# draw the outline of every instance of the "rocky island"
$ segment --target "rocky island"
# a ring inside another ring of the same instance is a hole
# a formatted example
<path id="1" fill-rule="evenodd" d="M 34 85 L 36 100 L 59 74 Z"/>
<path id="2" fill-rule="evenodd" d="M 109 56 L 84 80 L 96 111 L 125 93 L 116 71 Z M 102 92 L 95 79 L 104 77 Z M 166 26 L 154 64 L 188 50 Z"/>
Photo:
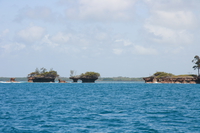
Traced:
<path id="1" fill-rule="evenodd" d="M 142 78 L 144 79 L 145 83 L 182 83 L 195 84 L 199 84 L 200 82 L 200 77 L 196 75 L 174 75 L 170 73 L 162 72 L 156 72 L 155 74 L 149 77 Z"/>
<path id="2" fill-rule="evenodd" d="M 56 71 L 55 72 L 52 68 L 50 71 L 48 71 L 44 68 L 41 68 L 40 71 L 37 67 L 35 71 L 36 72 L 30 72 L 32 73 L 28 74 L 28 82 L 55 82 L 55 78 L 59 76 Z"/>
<path id="3" fill-rule="evenodd" d="M 198 75 L 191 74 L 189 75 L 174 75 L 170 73 L 162 72 L 157 72 L 152 75 L 153 76 L 143 78 L 145 81 L 145 83 L 181 83 L 196 84 L 200 84 L 200 58 L 197 54 L 192 61 L 195 65 L 193 67 L 194 70 L 198 69 Z"/>
<path id="4" fill-rule="evenodd" d="M 85 72 L 87 73 L 82 73 L 82 74 L 77 76 L 73 76 L 73 75 L 72 73 L 70 79 L 74 80 L 73 81 L 73 82 L 77 82 L 79 79 L 82 80 L 82 83 L 94 83 L 95 81 L 96 80 L 97 80 L 100 75 L 99 73 L 95 72 Z"/>

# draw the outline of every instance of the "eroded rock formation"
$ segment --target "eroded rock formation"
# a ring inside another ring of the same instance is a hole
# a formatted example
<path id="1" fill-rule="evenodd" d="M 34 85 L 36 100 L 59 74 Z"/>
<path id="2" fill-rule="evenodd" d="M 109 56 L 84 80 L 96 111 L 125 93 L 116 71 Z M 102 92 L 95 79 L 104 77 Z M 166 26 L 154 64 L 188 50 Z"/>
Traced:
<path id="1" fill-rule="evenodd" d="M 78 82 L 79 78 L 79 77 L 72 76 L 72 77 L 69 78 L 73 80 L 73 82 L 77 83 L 75 82 Z"/>
<path id="2" fill-rule="evenodd" d="M 97 80 L 99 78 L 80 78 L 81 81 L 82 79 L 82 83 L 94 83 L 96 79 Z"/>
<path id="3" fill-rule="evenodd" d="M 82 83 L 93 83 L 99 78 L 95 77 L 70 77 L 70 79 L 74 80 L 72 81 L 76 83 L 77 82 L 79 81 L 77 80 L 82 80 Z"/>
<path id="4" fill-rule="evenodd" d="M 55 78 L 49 77 L 28 77 L 28 82 L 55 82 Z"/>

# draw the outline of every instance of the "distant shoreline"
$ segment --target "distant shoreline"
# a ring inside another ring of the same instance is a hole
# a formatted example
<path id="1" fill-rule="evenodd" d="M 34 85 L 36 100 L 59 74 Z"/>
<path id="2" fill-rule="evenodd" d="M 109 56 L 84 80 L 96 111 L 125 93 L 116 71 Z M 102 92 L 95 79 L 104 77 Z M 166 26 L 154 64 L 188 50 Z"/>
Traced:
<path id="1" fill-rule="evenodd" d="M 96 81 L 144 81 L 142 77 L 141 78 L 137 78 L 125 77 L 101 77 Z M 19 81 L 28 81 L 27 77 L 15 77 L 16 79 L 14 80 Z M 10 78 L 14 78 L 12 77 L 0 77 L 0 81 L 10 81 Z M 65 81 L 73 81 L 67 77 L 58 77 L 61 79 Z M 58 79 L 59 78 L 56 78 L 56 82 Z"/>

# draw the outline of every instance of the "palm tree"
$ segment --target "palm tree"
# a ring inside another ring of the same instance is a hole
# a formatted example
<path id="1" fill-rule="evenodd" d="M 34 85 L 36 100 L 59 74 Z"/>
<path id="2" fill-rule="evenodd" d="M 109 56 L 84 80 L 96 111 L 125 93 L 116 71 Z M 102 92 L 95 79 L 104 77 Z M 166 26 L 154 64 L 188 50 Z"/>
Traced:
<path id="1" fill-rule="evenodd" d="M 198 72 L 198 77 L 200 74 L 199 75 L 200 65 L 200 58 L 197 54 L 192 61 L 195 65 L 194 64 L 193 69 L 196 70 L 197 68 Z"/>

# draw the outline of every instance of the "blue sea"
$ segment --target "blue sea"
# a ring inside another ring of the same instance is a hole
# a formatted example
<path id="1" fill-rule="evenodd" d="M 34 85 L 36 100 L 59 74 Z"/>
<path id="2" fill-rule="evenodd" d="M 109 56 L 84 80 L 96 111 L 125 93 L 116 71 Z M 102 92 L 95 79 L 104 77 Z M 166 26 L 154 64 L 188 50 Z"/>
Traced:
<path id="1" fill-rule="evenodd" d="M 64 84 L 60 83 L 0 83 L 0 132 L 3 133 L 200 133 L 200 84 L 149 84 L 133 82 L 99 82 L 97 83 L 68 83 Z"/>

